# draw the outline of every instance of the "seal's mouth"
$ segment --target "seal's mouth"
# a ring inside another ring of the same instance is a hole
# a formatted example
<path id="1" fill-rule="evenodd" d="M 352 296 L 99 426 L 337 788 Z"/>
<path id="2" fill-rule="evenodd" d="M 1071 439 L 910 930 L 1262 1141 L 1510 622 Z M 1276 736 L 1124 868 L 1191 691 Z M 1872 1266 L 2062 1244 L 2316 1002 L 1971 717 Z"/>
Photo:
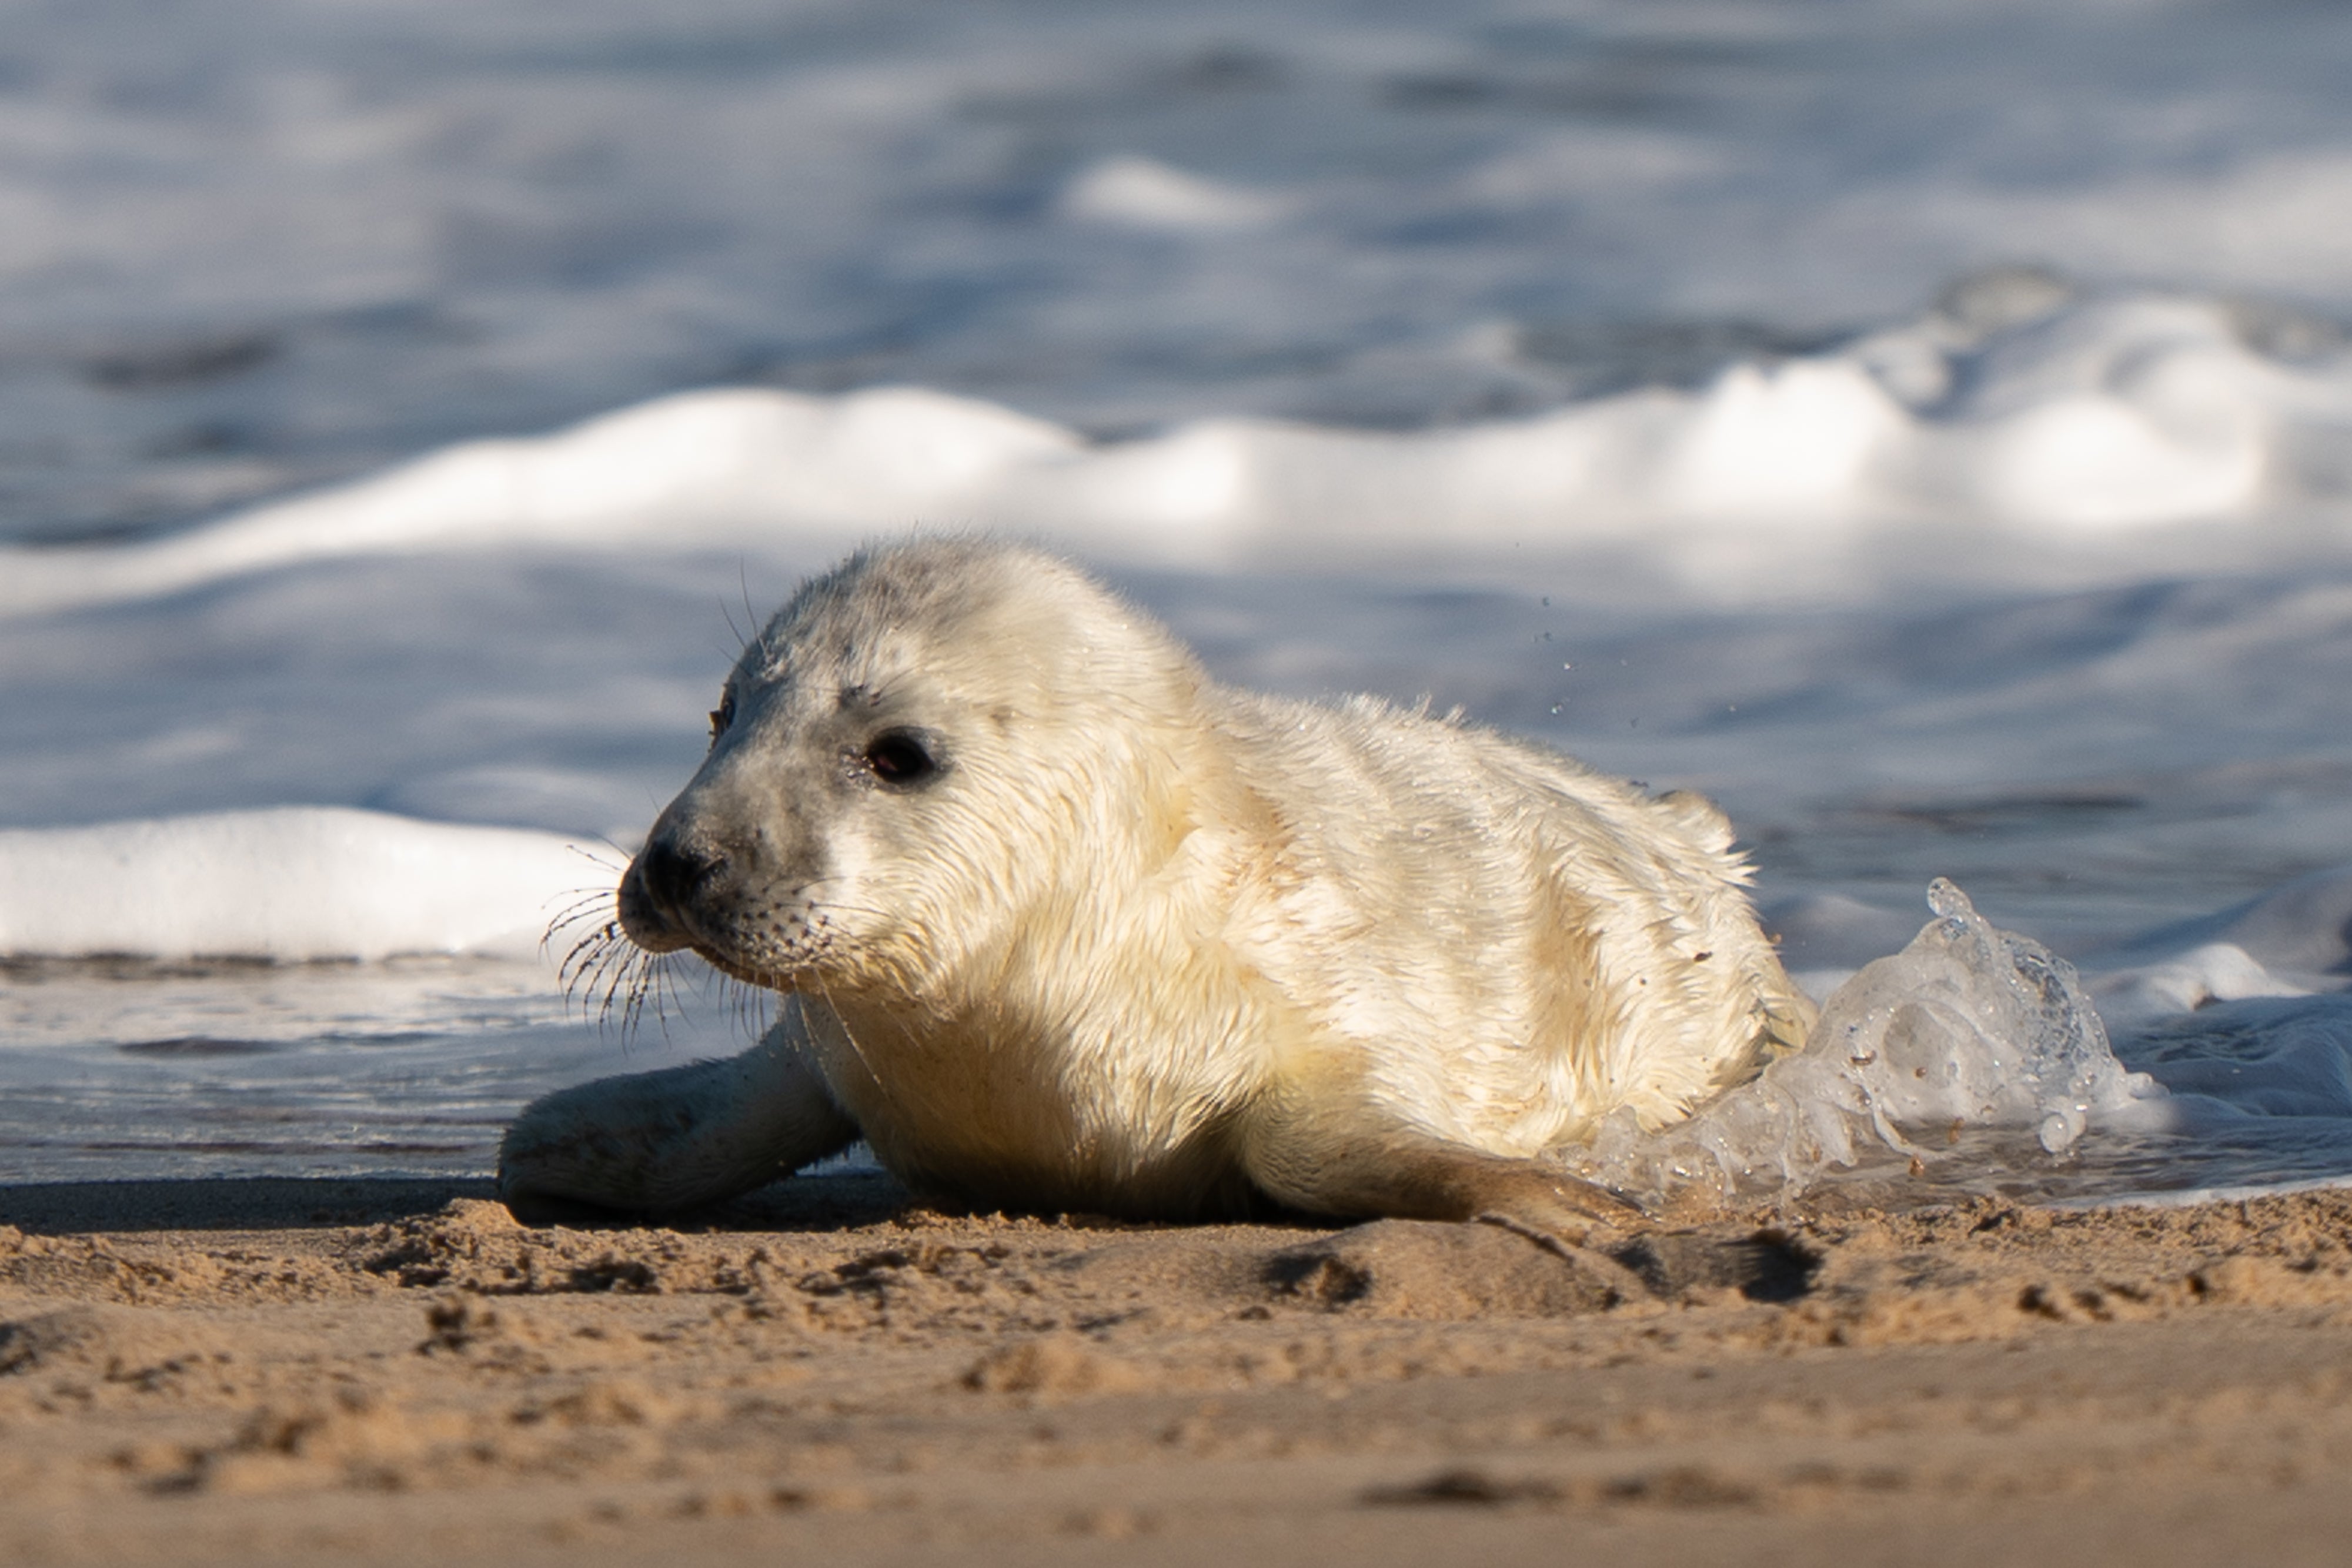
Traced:
<path id="1" fill-rule="evenodd" d="M 688 879 L 679 878 L 675 868 L 642 853 L 623 877 L 617 899 L 620 925 L 630 942 L 653 956 L 689 949 L 719 972 L 747 985 L 782 993 L 798 992 L 808 980 L 808 968 L 802 965 L 779 966 L 744 956 L 737 943 L 727 940 L 698 905 L 695 894 L 706 893 L 713 877 L 709 873 Z M 723 870 L 724 862 L 715 863 L 711 870 Z"/>
<path id="2" fill-rule="evenodd" d="M 802 989 L 806 977 L 806 970 L 793 970 L 779 973 L 745 965 L 705 941 L 690 943 L 694 952 L 715 969 L 745 985 L 785 994 L 794 993 Z"/>

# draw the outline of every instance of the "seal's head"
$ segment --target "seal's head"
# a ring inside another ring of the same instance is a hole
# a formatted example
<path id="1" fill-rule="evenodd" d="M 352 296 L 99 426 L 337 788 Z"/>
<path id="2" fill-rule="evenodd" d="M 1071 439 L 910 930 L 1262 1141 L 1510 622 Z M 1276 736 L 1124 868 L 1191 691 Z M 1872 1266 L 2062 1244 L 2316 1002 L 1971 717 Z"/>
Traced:
<path id="1" fill-rule="evenodd" d="M 620 886 L 620 918 L 630 938 L 653 953 L 688 947 L 737 978 L 779 990 L 875 991 L 921 998 L 961 974 L 981 979 L 1040 929 L 1076 916 L 1087 882 L 1117 879 L 1164 851 L 1171 813 L 1181 815 L 1181 752 L 1207 682 L 1189 653 L 1159 625 L 1052 556 L 984 541 L 943 539 L 864 552 L 803 586 L 742 654 L 712 716 L 712 749 L 693 779 L 659 817 Z"/>

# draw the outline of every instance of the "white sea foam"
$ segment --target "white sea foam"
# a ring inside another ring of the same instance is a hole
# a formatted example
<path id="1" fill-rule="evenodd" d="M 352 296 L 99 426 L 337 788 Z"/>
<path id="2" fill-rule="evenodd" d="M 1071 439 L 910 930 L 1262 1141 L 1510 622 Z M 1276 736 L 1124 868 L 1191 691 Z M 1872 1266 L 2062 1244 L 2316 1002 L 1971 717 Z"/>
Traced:
<path id="1" fill-rule="evenodd" d="M 1151 159 L 1121 154 L 1098 161 L 1071 181 L 1057 203 L 1061 214 L 1081 220 L 1151 230 L 1195 231 L 1255 226 L 1279 217 L 1285 204 L 1262 193 L 1208 180 Z"/>
<path id="2" fill-rule="evenodd" d="M 2030 1133 L 2042 1158 L 2065 1161 L 2089 1136 L 2179 1134 L 2224 1141 L 2260 1123 L 2352 1133 L 2352 997 L 2312 994 L 2273 977 L 2241 946 L 2210 941 L 2178 953 L 2156 932 L 2085 988 L 2071 966 L 2032 939 L 1994 927 L 1948 882 L 1929 889 L 1934 916 L 1901 953 L 1872 960 L 1832 994 L 1808 1045 L 1675 1127 L 1648 1132 L 1621 1113 L 1573 1160 L 1591 1177 L 1654 1201 L 1694 1185 L 1727 1196 L 1796 1192 L 1829 1172 L 1890 1151 L 1930 1166 L 1962 1132 Z M 612 868 L 552 834 L 427 823 L 346 809 L 278 809 L 0 833 L 0 956 L 379 960 L 399 955 L 461 955 L 546 963 L 543 936 L 557 919 L 608 909 Z M 244 1039 L 197 1039 L 181 1023 L 164 1047 L 237 1052 L 274 1050 L 253 1035 L 297 1042 L 322 1026 L 283 1018 L 283 998 L 232 1025 Z M 11 999 L 13 1044 L 93 1026 L 59 1021 L 56 997 L 36 990 Z M 2326 904 L 2352 886 L 2351 871 L 2306 882 L 2271 904 Z M 2179 929 L 2276 927 L 2278 910 L 2260 904 Z M 545 983 L 469 977 L 467 996 L 488 984 L 507 1013 Z M 2132 1031 L 2120 1060 L 2090 997 L 2105 995 Z M 390 1027 L 382 1000 L 337 1029 Z M 157 996 L 139 994 L 124 1018 L 157 1017 Z M 2259 1150 L 2229 1170 L 2275 1174 Z M 67 987 L 82 1017 L 97 1002 Z M 134 1025 L 124 1050 L 150 1050 Z"/>
<path id="3" fill-rule="evenodd" d="M 246 957 L 279 960 L 375 959 L 404 954 L 460 954 L 536 959 L 552 920 L 582 898 L 612 883 L 614 872 L 561 837 L 538 832 L 424 822 L 345 809 L 277 808 L 66 829 L 0 831 L 0 954 L 23 956 Z"/>
<path id="4" fill-rule="evenodd" d="M 1697 10 L 1625 0 L 1347 6 L 1031 0 L 948 9 L 919 0 L 747 8 L 741 0 L 478 0 L 464 7 L 219 0 L 125 29 L 103 5 L 15 7 L 0 120 L 0 535 L 54 538 L 164 526 L 480 433 L 525 431 L 732 376 L 824 390 L 887 382 L 941 386 L 1099 430 L 1160 430 L 1227 413 L 1422 426 L 1657 381 L 1688 386 L 1751 345 L 1779 352 L 1895 317 L 1971 269 L 2031 258 L 2097 287 L 2162 279 L 2210 297 L 2275 296 L 2323 317 L 2352 308 L 2352 116 L 2339 85 L 2352 25 L 2338 7 L 2158 4 L 2021 6 L 2011 0 L 1793 7 L 1778 0 L 1720 0 Z M 2024 456 L 2021 485 L 2062 481 L 2107 516 L 2116 486 Z M 2063 440 L 2137 449 L 2137 431 L 2093 415 L 2061 419 Z M 2234 482 L 2226 451 L 2189 465 L 2191 497 Z"/>
<path id="5" fill-rule="evenodd" d="M 2107 968 L 2086 983 L 2073 966 L 2030 938 L 1995 927 L 1948 881 L 1929 888 L 1935 916 L 1900 953 L 1873 960 L 1832 991 L 1807 1046 L 1675 1126 L 1646 1133 L 1627 1114 L 1612 1118 L 1572 1163 L 1588 1176 L 1655 1202 L 1688 1188 L 1751 1198 L 1797 1193 L 1827 1175 L 1890 1155 L 1909 1157 L 1914 1176 L 1935 1177 L 1954 1164 L 1973 1178 L 2054 1194 L 2089 1184 L 2109 1197 L 2134 1197 L 2168 1158 L 2180 1170 L 2212 1169 L 2221 1179 L 2161 1185 L 2231 1191 L 2227 1176 L 2258 1171 L 2275 1181 L 2312 1165 L 2336 1170 L 2352 1131 L 2352 995 L 2314 994 L 2273 977 L 2242 947 L 2218 942 L 2172 953 L 2178 933 L 2156 932 L 2137 944 L 2140 962 Z M 2308 904 L 2319 885 L 2341 897 L 2352 876 L 2341 870 L 2300 889 L 2289 901 Z M 2016 1134 L 1988 1164 L 1979 1134 Z M 2262 922 L 2261 903 L 2205 924 Z M 2342 1182 L 2352 1175 L 2303 1178 L 2307 1183 Z"/>
<path id="6" fill-rule="evenodd" d="M 2068 1154 L 2093 1120 L 2131 1120 L 2140 1103 L 2163 1095 L 2155 1082 L 2121 1067 L 2070 966 L 2028 938 L 1992 927 L 1951 883 L 1939 881 L 1928 892 L 1935 916 L 1902 953 L 1871 962 L 1829 998 L 1807 1046 L 1679 1124 L 1653 1134 L 1622 1113 L 1604 1124 L 1579 1166 L 1612 1187 L 1654 1198 L 1696 1183 L 1728 1195 L 1798 1188 L 1831 1167 L 1853 1166 L 1865 1147 L 1926 1156 L 1918 1138 L 1964 1128 L 2030 1128 L 2046 1155 Z"/>
<path id="7" fill-rule="evenodd" d="M 1522 419 L 1391 434 L 1233 418 L 1198 423 L 1150 439 L 1094 445 L 1066 428 L 974 400 L 904 387 L 827 397 L 751 388 L 677 394 L 540 438 L 467 443 L 362 482 L 259 508 L 185 535 L 121 549 L 0 550 L 0 611 L 20 613 L 138 599 L 318 558 L 524 546 L 538 549 L 825 546 L 923 523 L 1037 532 L 1103 559 L 1216 568 L 1307 560 L 1341 548 L 1360 565 L 1605 552 L 1639 557 L 1660 576 L 1731 592 L 1829 588 L 1906 547 L 1967 554 L 1969 540 L 2036 539 L 2028 556 L 2074 548 L 2131 559 L 2135 535 L 2196 521 L 2243 534 L 2261 512 L 2315 499 L 2335 478 L 2312 455 L 2352 429 L 2352 359 L 2292 366 L 2256 351 L 2221 301 L 2131 295 L 2062 305 L 1985 328 L 1944 312 L 1825 355 L 1734 367 L 1692 393 L 1651 389 Z"/>

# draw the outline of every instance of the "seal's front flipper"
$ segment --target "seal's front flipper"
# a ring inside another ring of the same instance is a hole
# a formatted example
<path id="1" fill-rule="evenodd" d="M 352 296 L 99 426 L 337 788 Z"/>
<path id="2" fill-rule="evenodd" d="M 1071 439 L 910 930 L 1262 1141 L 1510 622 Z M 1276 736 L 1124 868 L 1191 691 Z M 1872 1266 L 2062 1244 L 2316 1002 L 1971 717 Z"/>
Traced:
<path id="1" fill-rule="evenodd" d="M 501 1141 L 499 1195 L 526 1222 L 588 1209 L 644 1214 L 690 1209 L 763 1186 L 853 1143 L 859 1132 L 801 1058 L 802 1027 L 796 1008 L 791 1009 L 753 1049 L 734 1058 L 595 1081 L 546 1095 L 523 1109 Z"/>

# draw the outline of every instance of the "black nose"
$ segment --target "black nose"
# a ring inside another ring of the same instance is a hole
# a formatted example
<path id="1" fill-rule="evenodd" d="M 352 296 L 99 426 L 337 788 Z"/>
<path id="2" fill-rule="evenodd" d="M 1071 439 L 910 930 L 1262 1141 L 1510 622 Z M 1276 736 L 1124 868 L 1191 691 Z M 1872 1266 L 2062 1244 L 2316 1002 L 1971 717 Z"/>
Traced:
<path id="1" fill-rule="evenodd" d="M 667 836 L 658 836 L 646 845 L 635 864 L 639 878 L 656 904 L 669 911 L 680 910 L 714 876 L 726 867 L 724 859 L 679 843 Z"/>

